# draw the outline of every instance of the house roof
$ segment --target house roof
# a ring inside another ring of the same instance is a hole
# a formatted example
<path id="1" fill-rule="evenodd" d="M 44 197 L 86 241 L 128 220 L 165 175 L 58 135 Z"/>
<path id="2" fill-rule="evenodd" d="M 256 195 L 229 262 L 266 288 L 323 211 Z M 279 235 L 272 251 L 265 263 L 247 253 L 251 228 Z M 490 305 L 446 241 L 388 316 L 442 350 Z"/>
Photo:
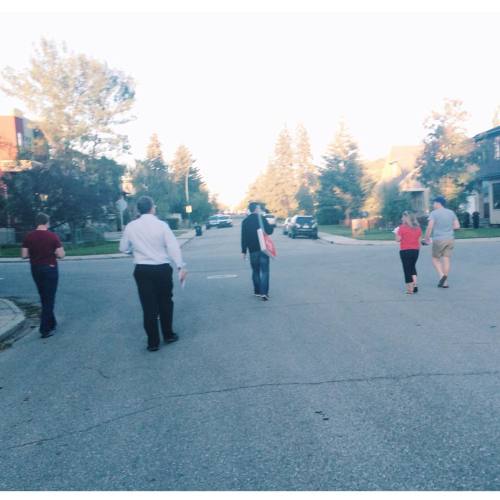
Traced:
<path id="1" fill-rule="evenodd" d="M 479 141 L 489 138 L 493 137 L 500 136 L 500 126 L 497 126 L 493 128 L 478 134 L 473 137 L 474 141 L 478 142 Z"/>

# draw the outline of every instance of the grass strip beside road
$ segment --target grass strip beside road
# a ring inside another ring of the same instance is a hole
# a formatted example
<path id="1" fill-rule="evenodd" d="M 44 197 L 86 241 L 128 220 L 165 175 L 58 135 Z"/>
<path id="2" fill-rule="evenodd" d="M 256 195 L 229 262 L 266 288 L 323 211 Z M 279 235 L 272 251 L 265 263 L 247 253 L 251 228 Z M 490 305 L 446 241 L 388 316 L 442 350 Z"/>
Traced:
<path id="1" fill-rule="evenodd" d="M 65 252 L 67 256 L 84 256 L 97 255 L 114 254 L 119 253 L 119 241 L 104 241 L 104 242 L 75 245 L 68 243 L 64 243 Z M 20 257 L 20 245 L 11 245 L 0 247 L 0 258 L 15 258 Z M 187 230 L 174 230 L 174 234 L 178 237 L 188 232 Z"/>
<path id="2" fill-rule="evenodd" d="M 458 239 L 489 238 L 500 237 L 500 227 L 483 227 L 478 229 L 470 228 L 463 228 L 455 232 L 455 237 Z M 364 233 L 366 234 L 362 237 L 353 238 L 358 240 L 385 241 L 391 241 L 395 239 L 394 235 L 391 230 L 381 229 L 372 229 Z M 319 225 L 319 231 L 334 235 L 344 236 L 352 238 L 352 234 L 351 229 L 342 225 Z M 423 227 L 423 232 L 426 230 Z"/>

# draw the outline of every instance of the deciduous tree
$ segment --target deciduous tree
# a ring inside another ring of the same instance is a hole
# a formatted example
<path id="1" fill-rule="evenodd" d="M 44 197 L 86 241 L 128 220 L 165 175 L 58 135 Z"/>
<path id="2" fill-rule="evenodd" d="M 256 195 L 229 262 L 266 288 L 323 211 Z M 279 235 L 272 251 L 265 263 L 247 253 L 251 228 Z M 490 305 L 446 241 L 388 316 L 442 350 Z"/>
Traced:
<path id="1" fill-rule="evenodd" d="M 70 52 L 64 44 L 59 45 L 52 41 L 42 38 L 34 53 L 27 68 L 19 71 L 9 67 L 3 69 L 0 87 L 6 94 L 22 101 L 50 144 L 52 157 L 66 156 L 72 149 L 93 156 L 123 151 L 127 146 L 126 136 L 118 133 L 116 127 L 129 121 L 135 93 L 133 80 L 122 72 L 111 68 L 105 63 L 85 55 Z"/>
<path id="2" fill-rule="evenodd" d="M 424 142 L 424 149 L 417 163 L 420 170 L 420 178 L 424 184 L 430 187 L 433 195 L 441 194 L 445 197 L 452 208 L 458 209 L 459 205 L 465 201 L 468 187 L 477 168 L 474 159 L 474 149 L 472 141 L 466 136 L 464 124 L 469 114 L 463 109 L 463 103 L 458 100 L 446 99 L 441 110 L 433 111 L 427 119 L 424 124 L 428 132 Z"/>

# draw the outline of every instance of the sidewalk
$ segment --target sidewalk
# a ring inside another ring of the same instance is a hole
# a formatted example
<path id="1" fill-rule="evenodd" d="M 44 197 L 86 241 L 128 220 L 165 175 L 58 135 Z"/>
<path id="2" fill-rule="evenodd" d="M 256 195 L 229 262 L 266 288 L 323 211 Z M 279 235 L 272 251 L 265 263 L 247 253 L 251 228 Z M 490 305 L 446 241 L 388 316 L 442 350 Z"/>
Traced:
<path id="1" fill-rule="evenodd" d="M 397 243 L 394 241 L 366 240 L 359 240 L 343 236 L 337 235 L 333 235 L 329 233 L 319 232 L 318 234 L 319 238 L 325 241 L 335 244 L 341 245 L 362 246 L 385 245 L 394 245 Z"/>
<path id="2" fill-rule="evenodd" d="M 11 336 L 21 327 L 25 320 L 24 313 L 12 302 L 6 299 L 0 299 L 0 341 L 5 340 Z"/>
<path id="3" fill-rule="evenodd" d="M 379 240 L 358 240 L 356 239 L 338 235 L 333 235 L 329 233 L 319 232 L 318 235 L 320 239 L 334 244 L 343 245 L 359 246 L 360 245 L 365 246 L 386 245 L 396 245 L 397 241 Z M 463 242 L 470 243 L 476 242 L 479 243 L 500 243 L 500 237 L 495 237 L 493 238 L 456 238 L 456 244 L 462 244 Z"/>
<path id="4" fill-rule="evenodd" d="M 129 258 L 132 256 L 121 253 L 115 253 L 113 254 L 90 255 L 76 256 L 69 256 L 65 257 L 64 261 L 94 260 L 116 259 Z M 195 230 L 191 230 L 186 233 L 182 235 L 177 237 L 180 245 L 182 247 L 189 241 L 195 237 Z M 0 258 L 0 263 L 15 263 L 24 262 L 22 258 Z"/>

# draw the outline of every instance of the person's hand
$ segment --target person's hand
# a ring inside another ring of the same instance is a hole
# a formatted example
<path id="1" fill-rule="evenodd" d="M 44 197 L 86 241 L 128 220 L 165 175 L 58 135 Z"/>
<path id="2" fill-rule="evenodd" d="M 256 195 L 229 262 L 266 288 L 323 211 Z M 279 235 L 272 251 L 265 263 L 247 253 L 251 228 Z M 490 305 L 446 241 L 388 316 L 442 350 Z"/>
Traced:
<path id="1" fill-rule="evenodd" d="M 187 271 L 185 269 L 181 269 L 179 272 L 179 279 L 182 284 L 186 279 L 187 275 Z"/>

